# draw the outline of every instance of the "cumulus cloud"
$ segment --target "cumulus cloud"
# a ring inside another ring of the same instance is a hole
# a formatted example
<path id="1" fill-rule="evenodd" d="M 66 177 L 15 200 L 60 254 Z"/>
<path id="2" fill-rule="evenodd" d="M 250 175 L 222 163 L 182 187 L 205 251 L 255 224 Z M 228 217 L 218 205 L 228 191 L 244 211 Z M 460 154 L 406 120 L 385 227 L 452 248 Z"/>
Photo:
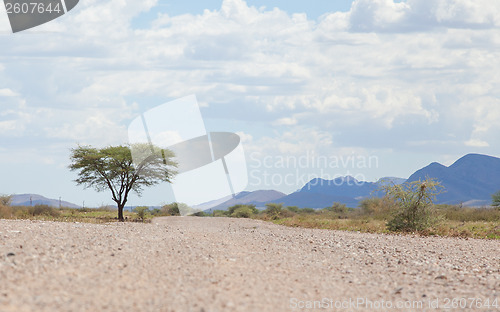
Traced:
<path id="1" fill-rule="evenodd" d="M 355 0 L 349 12 L 327 13 L 317 20 L 308 20 L 305 14 L 291 15 L 277 8 L 270 10 L 249 6 L 244 0 L 224 0 L 220 9 L 197 14 L 169 15 L 167 11 L 158 15 L 149 28 L 134 29 L 132 20 L 158 5 L 158 1 L 89 0 L 82 2 L 70 14 L 38 28 L 43 34 L 0 36 L 3 49 L 0 61 L 0 101 L 11 104 L 22 99 L 26 105 L 18 113 L 0 118 L 2 133 L 39 133 L 47 139 L 105 144 L 126 140 L 126 126 L 137 114 L 169 100 L 196 93 L 207 118 L 252 125 L 245 129 L 250 150 L 273 153 L 297 153 L 302 149 L 316 149 L 330 144 L 363 150 L 366 146 L 402 150 L 431 152 L 438 146 L 453 147 L 458 154 L 472 147 L 489 149 L 490 153 L 500 153 L 499 147 L 495 144 L 500 114 L 497 86 L 499 82 L 500 3 L 487 0 L 409 0 L 404 2 L 389 0 Z"/>
<path id="2" fill-rule="evenodd" d="M 499 19 L 500 8 L 498 4 L 487 0 L 473 1 L 475 0 L 437 0 L 433 1 L 413 0 L 409 0 L 402 2 L 395 2 L 392 0 L 354 0 L 351 11 L 346 14 L 349 18 L 349 28 L 353 31 L 370 32 L 374 31 L 379 32 L 388 32 L 427 31 L 433 28 L 475 28 L 473 29 L 497 28 L 500 24 L 500 17 Z"/>
<path id="3" fill-rule="evenodd" d="M 12 97 L 18 95 L 15 92 L 10 89 L 6 88 L 2 88 L 4 89 L 0 89 L 0 97 Z"/>

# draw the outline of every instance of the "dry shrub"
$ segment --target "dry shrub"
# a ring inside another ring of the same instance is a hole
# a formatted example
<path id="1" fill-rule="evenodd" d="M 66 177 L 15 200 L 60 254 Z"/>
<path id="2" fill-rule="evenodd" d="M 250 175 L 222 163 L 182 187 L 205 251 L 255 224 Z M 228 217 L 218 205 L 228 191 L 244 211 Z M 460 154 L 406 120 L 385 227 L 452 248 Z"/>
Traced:
<path id="1" fill-rule="evenodd" d="M 9 206 L 5 206 L 7 205 L 0 204 L 0 219 L 8 219 L 12 218 L 12 208 Z"/>
<path id="2" fill-rule="evenodd" d="M 370 216 L 378 220 L 385 220 L 389 218 L 393 212 L 397 210 L 399 206 L 394 200 L 386 196 L 381 198 L 376 197 L 365 199 L 359 203 L 360 210 L 360 214 Z"/>
<path id="3" fill-rule="evenodd" d="M 50 216 L 55 217 L 60 215 L 60 212 L 54 208 L 47 205 L 36 205 L 28 208 L 28 213 L 33 216 Z"/>
<path id="4" fill-rule="evenodd" d="M 0 218 L 3 219 L 8 219 L 12 218 L 12 213 L 13 213 L 12 209 L 10 205 L 11 204 L 12 196 L 10 195 L 0 195 Z"/>

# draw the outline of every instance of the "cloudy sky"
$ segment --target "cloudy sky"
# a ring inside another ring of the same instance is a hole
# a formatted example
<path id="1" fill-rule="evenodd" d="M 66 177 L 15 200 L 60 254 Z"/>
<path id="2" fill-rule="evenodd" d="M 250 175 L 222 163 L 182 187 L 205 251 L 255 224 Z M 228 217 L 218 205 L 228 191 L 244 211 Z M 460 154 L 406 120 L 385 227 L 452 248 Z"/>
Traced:
<path id="1" fill-rule="evenodd" d="M 91 206 L 112 203 L 108 194 L 83 189 L 72 182 L 76 175 L 68 171 L 70 149 L 78 144 L 102 146 L 126 143 L 128 124 L 141 113 L 168 101 L 194 94 L 198 98 L 207 131 L 228 131 L 240 134 L 246 154 L 250 180 L 247 190 L 276 189 L 288 193 L 300 188 L 310 175 L 332 177 L 349 174 L 372 182 L 384 176 L 406 177 L 434 160 L 448 165 L 469 152 L 500 156 L 498 137 L 500 130 L 500 2 L 488 0 L 376 0 L 300 1 L 228 0 L 178 1 L 156 0 L 80 0 L 78 6 L 63 17 L 28 31 L 12 34 L 3 7 L 0 15 L 0 193 L 36 193 Z M 155 205 L 172 199 L 167 185 L 146 191 L 142 199 L 135 197 L 129 203 Z M 314 163 L 327 158 L 329 163 Z"/>

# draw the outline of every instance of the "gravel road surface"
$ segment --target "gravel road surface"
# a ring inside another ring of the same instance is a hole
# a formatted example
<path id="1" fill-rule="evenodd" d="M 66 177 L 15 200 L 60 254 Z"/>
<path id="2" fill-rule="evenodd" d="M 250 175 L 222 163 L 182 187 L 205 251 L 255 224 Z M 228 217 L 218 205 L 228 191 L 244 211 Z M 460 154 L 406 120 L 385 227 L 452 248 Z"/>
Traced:
<path id="1" fill-rule="evenodd" d="M 90 224 L 0 220 L 0 311 L 288 311 L 363 311 L 500 311 L 500 241 L 366 234 L 333 231 L 289 228 L 254 220 L 219 218 L 169 217 L 156 219 L 150 224 L 129 223 L 100 225 Z"/>

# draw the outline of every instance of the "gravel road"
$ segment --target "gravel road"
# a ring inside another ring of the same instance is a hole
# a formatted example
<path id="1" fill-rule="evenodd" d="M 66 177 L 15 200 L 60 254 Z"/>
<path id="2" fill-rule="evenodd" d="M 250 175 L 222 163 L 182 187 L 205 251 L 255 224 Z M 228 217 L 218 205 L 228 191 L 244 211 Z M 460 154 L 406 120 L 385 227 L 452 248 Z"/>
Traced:
<path id="1" fill-rule="evenodd" d="M 98 225 L 93 224 L 0 220 L 0 311 L 270 311 L 314 311 L 321 307 L 326 311 L 500 311 L 500 241 L 366 234 L 333 231 L 289 228 L 254 220 L 219 218 L 169 217 L 156 219 L 150 224 L 131 223 Z M 465 301 L 450 301 L 455 298 L 465 298 L 468 309 L 461 309 Z M 497 298 L 499 307 L 493 306 Z"/>

